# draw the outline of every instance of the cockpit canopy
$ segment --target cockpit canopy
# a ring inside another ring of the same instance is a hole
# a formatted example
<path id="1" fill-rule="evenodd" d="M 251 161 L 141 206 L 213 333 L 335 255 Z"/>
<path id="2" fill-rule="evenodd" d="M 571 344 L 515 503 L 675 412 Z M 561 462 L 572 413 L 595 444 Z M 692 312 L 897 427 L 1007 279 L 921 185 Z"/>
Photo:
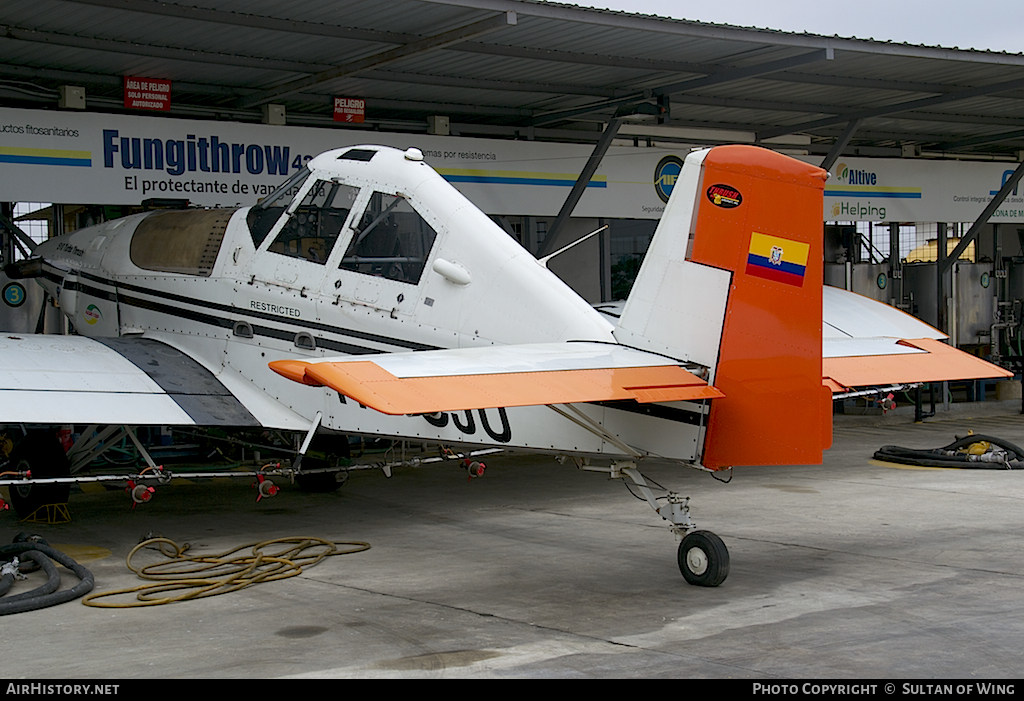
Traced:
<path id="1" fill-rule="evenodd" d="M 437 233 L 404 195 L 345 183 L 341 177 L 327 177 L 304 168 L 296 173 L 248 213 L 247 222 L 254 245 L 258 248 L 276 227 L 276 233 L 267 251 L 325 265 L 339 240 L 347 246 L 337 266 L 342 269 L 412 284 L 419 282 Z M 353 148 L 342 153 L 337 159 L 367 162 L 378 152 L 372 149 Z M 277 227 L 283 216 L 286 221 Z"/>
<path id="2" fill-rule="evenodd" d="M 281 185 L 259 203 L 251 208 L 247 216 L 247 222 L 255 247 L 258 248 L 311 174 L 308 168 L 304 167 L 291 176 Z"/>
<path id="3" fill-rule="evenodd" d="M 359 147 L 319 155 L 311 167 L 302 167 L 247 213 L 246 222 L 255 250 L 265 247 L 267 254 L 297 258 L 322 267 L 330 264 L 339 269 L 414 285 L 419 283 L 438 234 L 407 194 L 397 191 L 403 185 L 385 185 L 378 172 L 376 177 L 362 169 L 392 165 L 379 149 Z M 210 276 L 234 209 L 157 212 L 142 220 L 133 234 L 130 251 L 133 264 L 146 270 L 189 275 Z M 337 246 L 344 246 L 344 252 L 331 258 Z"/>

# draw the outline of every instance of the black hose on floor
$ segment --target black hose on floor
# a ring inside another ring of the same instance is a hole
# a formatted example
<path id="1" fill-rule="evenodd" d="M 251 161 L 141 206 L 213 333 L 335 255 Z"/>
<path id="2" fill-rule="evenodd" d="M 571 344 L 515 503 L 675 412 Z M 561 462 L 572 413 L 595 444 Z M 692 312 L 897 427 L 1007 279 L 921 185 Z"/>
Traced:
<path id="1" fill-rule="evenodd" d="M 1005 440 L 989 436 L 972 434 L 958 439 L 944 447 L 932 449 L 915 449 L 889 445 L 883 447 L 874 453 L 874 459 L 901 464 L 930 467 L 944 467 L 978 469 L 1024 469 L 1024 450 Z M 990 444 L 989 450 L 980 455 L 973 455 L 959 450 L 973 444 L 985 442 Z"/>
<path id="2" fill-rule="evenodd" d="M 47 577 L 46 583 L 28 592 L 0 599 L 0 616 L 45 608 L 76 599 L 81 597 L 93 589 L 94 577 L 90 571 L 65 554 L 51 547 L 40 538 L 19 534 L 12 545 L 0 546 L 0 562 L 12 562 L 15 558 L 24 559 L 34 563 L 35 567 L 18 567 L 20 571 L 33 571 L 41 568 Z M 80 581 L 75 586 L 59 592 L 61 577 L 54 561 L 72 571 Z M 0 595 L 5 594 L 12 587 L 15 577 L 13 572 L 5 572 L 0 579 Z"/>

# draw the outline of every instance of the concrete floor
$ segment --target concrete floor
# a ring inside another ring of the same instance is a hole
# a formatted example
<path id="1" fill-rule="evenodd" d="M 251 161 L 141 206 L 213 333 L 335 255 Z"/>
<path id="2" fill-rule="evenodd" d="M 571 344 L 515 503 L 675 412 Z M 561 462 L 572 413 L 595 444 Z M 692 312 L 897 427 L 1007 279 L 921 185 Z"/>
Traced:
<path id="1" fill-rule="evenodd" d="M 1015 678 L 1024 670 L 1024 566 L 1019 535 L 1024 507 L 1024 473 L 998 470 L 906 469 L 872 461 L 872 451 L 884 444 L 937 448 L 970 429 L 1024 445 L 1024 419 L 1013 401 L 978 419 L 963 410 L 917 426 L 902 418 L 837 417 L 834 445 L 820 467 L 739 468 L 729 485 L 698 472 L 662 464 L 644 466 L 646 475 L 689 496 L 697 525 L 720 534 L 731 552 L 731 575 L 720 588 L 688 587 L 677 570 L 675 540 L 654 513 L 616 482 L 535 456 L 492 456 L 485 477 L 471 482 L 454 466 L 398 470 L 390 481 L 379 471 L 358 472 L 335 494 L 307 494 L 288 487 L 276 498 L 256 504 L 247 480 L 161 487 L 151 503 L 133 511 L 122 492 L 72 493 L 73 524 L 30 527 L 94 571 L 97 592 L 142 583 L 125 567 L 125 556 L 140 538 L 150 533 L 193 544 L 193 552 L 217 553 L 249 542 L 292 535 L 370 542 L 370 551 L 329 558 L 298 576 L 207 599 L 147 608 L 97 609 L 76 602 L 5 618 L 2 623 L 32 632 L 5 646 L 7 678 L 542 677 L 871 678 Z M 26 528 L 8 511 L 0 519 L 10 536 Z"/>

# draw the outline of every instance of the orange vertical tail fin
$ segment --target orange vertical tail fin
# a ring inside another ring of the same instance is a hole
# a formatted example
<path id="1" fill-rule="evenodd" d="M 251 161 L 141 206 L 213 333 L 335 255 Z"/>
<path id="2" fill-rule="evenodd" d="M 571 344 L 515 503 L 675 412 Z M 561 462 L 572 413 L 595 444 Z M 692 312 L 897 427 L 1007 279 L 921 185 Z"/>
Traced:
<path id="1" fill-rule="evenodd" d="M 702 464 L 714 470 L 736 465 L 820 463 L 823 450 L 831 444 L 831 394 L 822 384 L 822 321 L 823 247 L 822 200 L 826 174 L 823 170 L 772 151 L 750 146 L 725 146 L 691 154 L 684 165 L 634 289 L 624 309 L 617 336 L 621 342 L 700 362 L 711 368 L 711 382 L 726 395 L 712 402 L 703 449 Z M 666 288 L 675 293 L 675 309 L 685 305 L 696 308 L 681 313 L 679 330 L 665 330 L 666 324 L 652 324 L 665 304 Z M 705 280 L 699 285 L 674 281 L 672 272 Z M 644 303 L 660 297 L 661 303 Z"/>

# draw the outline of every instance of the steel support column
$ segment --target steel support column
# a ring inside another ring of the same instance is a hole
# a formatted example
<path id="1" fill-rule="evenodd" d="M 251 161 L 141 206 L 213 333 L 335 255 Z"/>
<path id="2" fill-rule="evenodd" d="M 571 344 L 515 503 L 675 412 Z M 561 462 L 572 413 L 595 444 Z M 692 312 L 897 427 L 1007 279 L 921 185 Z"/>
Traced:
<path id="1" fill-rule="evenodd" d="M 890 278 L 892 285 L 892 290 L 891 305 L 897 308 L 902 308 L 903 300 L 903 289 L 902 268 L 900 256 L 899 235 L 899 222 L 889 222 L 890 241 L 889 254 Z"/>
<path id="2" fill-rule="evenodd" d="M 939 265 L 940 272 L 944 272 L 950 268 L 953 262 L 957 260 L 970 243 L 976 239 L 982 227 L 1002 204 L 1005 199 L 1016 187 L 1024 173 L 1024 163 L 1021 163 L 1003 185 L 993 199 L 986 207 L 961 240 L 955 249 L 950 254 L 948 258 Z"/>
<path id="3" fill-rule="evenodd" d="M 601 162 L 622 123 L 623 119 L 617 117 L 610 120 L 596 145 L 583 170 L 577 179 L 572 189 L 548 231 L 545 239 L 538 249 L 536 255 L 538 259 L 542 258 L 555 250 L 555 244 L 560 230 L 571 214 Z"/>
<path id="4" fill-rule="evenodd" d="M 829 171 L 851 140 L 854 134 L 864 120 L 856 118 L 849 123 L 819 167 L 827 171 Z"/>
<path id="5" fill-rule="evenodd" d="M 943 270 L 946 261 L 947 239 L 947 224 L 940 221 L 937 225 L 937 263 L 936 267 L 937 281 L 937 306 L 936 327 L 948 335 L 950 334 L 949 324 L 956 321 L 947 319 L 947 308 L 945 286 L 944 282 L 945 274 Z"/>

